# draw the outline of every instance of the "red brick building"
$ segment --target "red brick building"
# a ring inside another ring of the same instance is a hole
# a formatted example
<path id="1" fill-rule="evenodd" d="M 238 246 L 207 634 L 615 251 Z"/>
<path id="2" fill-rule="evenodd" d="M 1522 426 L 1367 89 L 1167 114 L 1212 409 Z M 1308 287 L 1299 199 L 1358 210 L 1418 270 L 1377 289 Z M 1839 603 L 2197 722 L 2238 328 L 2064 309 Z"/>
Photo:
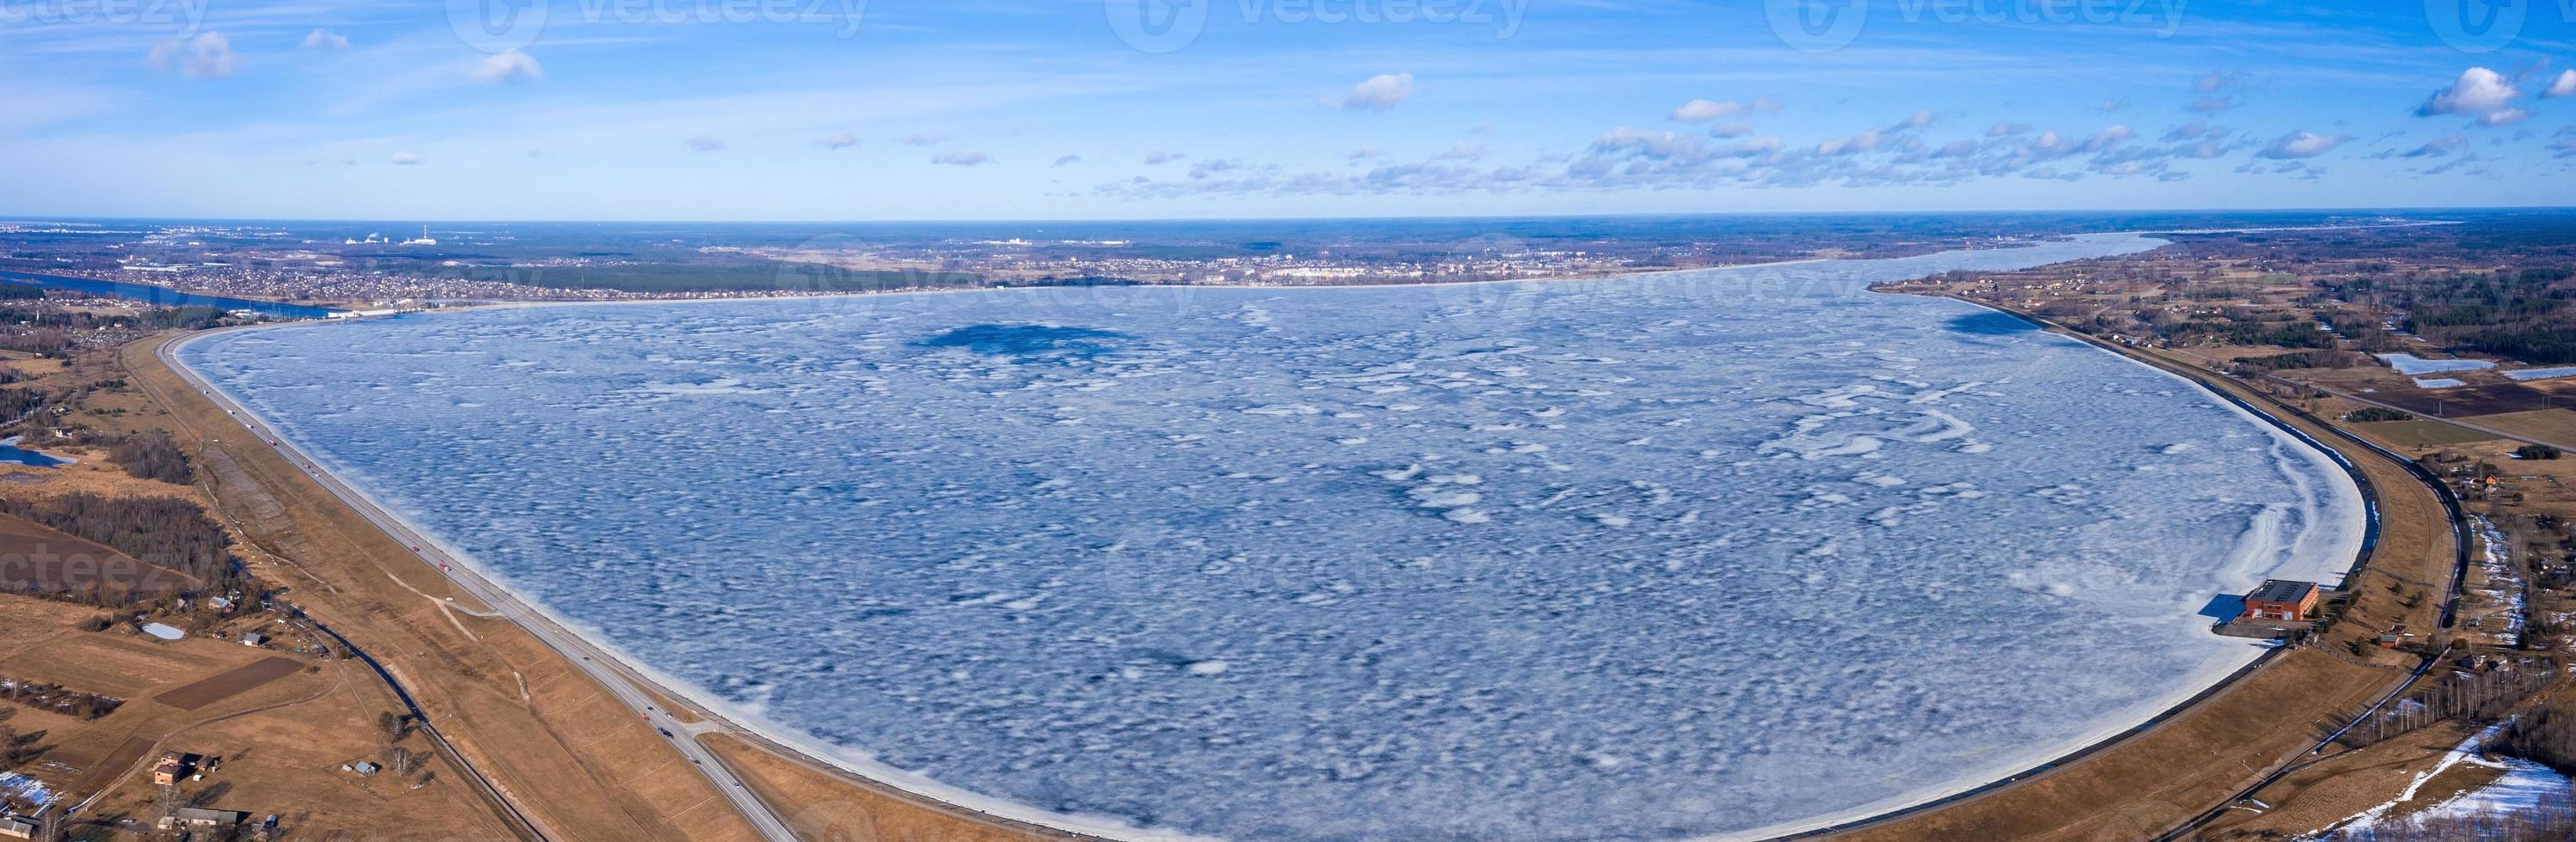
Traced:
<path id="1" fill-rule="evenodd" d="M 2240 621 L 2303 621 L 2314 616 L 2321 590 L 2315 583 L 2289 580 L 2266 580 L 2263 584 L 2248 594 Z"/>

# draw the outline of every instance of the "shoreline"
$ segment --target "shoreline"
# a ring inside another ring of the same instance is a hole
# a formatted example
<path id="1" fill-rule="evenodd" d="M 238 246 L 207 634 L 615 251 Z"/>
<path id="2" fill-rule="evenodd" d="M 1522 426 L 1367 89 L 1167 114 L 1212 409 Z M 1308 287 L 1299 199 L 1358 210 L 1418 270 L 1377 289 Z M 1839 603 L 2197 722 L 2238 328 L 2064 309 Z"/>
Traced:
<path id="1" fill-rule="evenodd" d="M 1123 839 L 1171 839 L 1194 838 L 1137 827 L 1111 817 L 1067 817 L 1038 808 L 983 796 L 872 762 L 864 753 L 819 743 L 798 731 L 713 698 L 703 689 L 642 665 L 640 659 L 601 642 L 599 630 L 574 623 L 539 604 L 460 551 L 433 538 L 407 518 L 340 480 L 321 462 L 273 435 L 299 468 L 339 496 L 342 487 L 359 499 L 343 501 L 355 508 L 373 508 L 394 520 L 424 548 L 430 547 L 493 584 L 547 622 L 615 657 L 617 668 L 663 694 L 737 730 L 760 749 L 810 761 L 944 808 L 1042 826 L 1059 832 L 1108 835 Z M 2143 724 L 2127 715 L 2086 734 L 2025 755 L 2002 767 L 2020 769 L 2042 760 L 2036 769 L 1990 779 L 1982 774 L 1955 782 L 1959 788 L 1922 796 L 1899 795 L 1873 806 L 1778 825 L 1699 838 L 1714 839 L 1797 838 L 1869 825 L 2006 786 L 2118 745 L 2127 738 L 2219 693 L 2276 656 L 2280 648 L 2248 642 L 2247 648 L 2262 650 L 2244 658 L 2214 653 L 2172 692 L 2140 703 Z M 218 333 L 290 326 L 299 322 L 225 328 L 178 337 L 161 347 L 162 359 L 191 383 L 241 413 L 235 418 L 278 431 L 278 426 L 233 402 L 177 357 L 187 344 Z M 2230 410 L 2322 463 L 2334 460 L 2293 434 L 2285 435 L 2276 419 L 2256 416 L 2188 378 L 2148 365 L 2228 405 Z M 1540 283 L 1551 279 L 1513 279 L 1437 284 L 1282 287 L 1276 289 L 1367 289 L 1388 286 L 1450 286 L 1463 284 Z M 776 298 L 597 302 L 527 302 L 496 306 L 546 306 L 672 303 L 779 299 Z M 1005 291 L 994 289 L 917 291 L 931 293 Z M 2075 237 L 2144 237 L 2138 234 L 2094 234 Z M 1668 273 L 1646 271 L 1611 278 L 1634 278 Z M 2180 619 L 2198 627 L 2197 614 Z M 1555 280 L 1607 280 L 1603 278 L 1568 278 Z"/>
<path id="2" fill-rule="evenodd" d="M 2184 715 L 2224 693 L 2291 650 L 2274 642 L 2247 642 L 2261 652 L 2133 726 L 2099 732 L 2089 737 L 2074 751 L 2051 756 L 2016 773 L 1955 792 L 1869 814 L 1810 824 L 1769 837 L 1749 836 L 1742 840 L 1827 838 L 1896 822 L 2000 791 L 2127 745 L 2132 739 Z M 2363 504 L 2365 523 L 2354 564 L 2339 574 L 2338 588 L 2361 574 L 2372 560 L 2381 526 L 2376 490 L 2344 454 L 2310 438 L 2285 421 L 2192 378 L 2081 337 L 2061 333 L 2054 326 L 2019 312 L 1949 295 L 1887 292 L 1881 294 L 1947 300 L 2012 317 L 2033 327 L 2175 379 L 2305 453 L 2322 459 L 2335 475 L 2346 477 Z M 1735 837 L 1711 842 L 1739 842 Z"/>
<path id="3" fill-rule="evenodd" d="M 237 402 L 180 359 L 183 346 L 218 334 L 290 327 L 320 322 L 283 322 L 219 328 L 178 336 L 154 351 L 163 364 L 264 441 L 309 478 L 407 547 L 427 566 L 453 568 L 444 575 L 511 621 L 527 628 L 542 640 L 549 637 L 532 619 L 570 636 L 597 655 L 557 650 L 576 669 L 588 664 L 612 667 L 623 678 L 722 727 L 695 727 L 675 720 L 667 726 L 693 737 L 704 732 L 727 733 L 770 753 L 834 769 L 863 783 L 889 789 L 924 808 L 944 811 L 1023 833 L 1036 832 L 1063 838 L 1128 842 L 1213 842 L 1208 838 L 1136 828 L 1110 817 L 1069 817 L 985 796 L 875 762 L 848 750 L 831 746 L 717 698 L 709 691 L 642 664 L 641 659 L 603 640 L 598 629 L 559 615 L 496 573 L 340 477 L 284 436 L 276 425 Z M 632 703 L 650 719 L 651 704 Z M 1014 814 L 1022 810 L 1054 820 Z M 532 616 L 510 616 L 514 609 Z"/>

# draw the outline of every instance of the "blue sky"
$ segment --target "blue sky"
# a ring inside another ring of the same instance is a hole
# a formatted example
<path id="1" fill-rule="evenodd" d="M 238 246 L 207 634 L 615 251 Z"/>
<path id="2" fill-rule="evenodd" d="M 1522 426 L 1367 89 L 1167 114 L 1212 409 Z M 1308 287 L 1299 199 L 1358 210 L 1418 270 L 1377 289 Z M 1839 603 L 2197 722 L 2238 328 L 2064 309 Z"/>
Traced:
<path id="1" fill-rule="evenodd" d="M 465 0 L 389 3 L 210 0 L 0 0 L 0 214 L 323 218 L 851 220 L 1553 214 L 1857 210 L 2568 205 L 2576 179 L 2576 0 L 2309 3 L 2166 0 L 1088 0 Z"/>

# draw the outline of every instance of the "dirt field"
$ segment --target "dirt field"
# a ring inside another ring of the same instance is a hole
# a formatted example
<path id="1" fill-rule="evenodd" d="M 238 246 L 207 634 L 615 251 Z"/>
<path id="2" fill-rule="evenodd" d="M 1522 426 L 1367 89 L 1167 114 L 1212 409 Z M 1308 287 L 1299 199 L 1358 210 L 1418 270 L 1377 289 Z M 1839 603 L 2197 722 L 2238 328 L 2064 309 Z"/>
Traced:
<path id="1" fill-rule="evenodd" d="M 2522 412 L 2475 416 L 2458 419 L 2464 422 L 2559 446 L 2563 449 L 2576 450 L 2576 409 L 2557 408 Z"/>
<path id="2" fill-rule="evenodd" d="M 2511 384 L 2507 385 L 2477 386 L 2434 390 L 2408 389 L 2390 389 L 2369 394 L 2371 399 L 2420 414 L 2444 417 L 2456 417 L 2542 410 L 2567 403 L 2564 399 L 2527 385 Z"/>
<path id="3" fill-rule="evenodd" d="M 2387 801 L 2439 754 L 2446 752 L 2468 736 L 2468 729 L 2454 724 L 2430 728 L 2369 748 L 2339 756 L 2287 776 L 2257 794 L 2255 798 L 2278 808 L 2261 814 L 2234 810 L 2228 818 L 2213 823 L 2206 835 L 2223 838 L 2231 834 L 2258 835 L 2268 831 L 2284 837 L 2323 828 Z"/>
<path id="4" fill-rule="evenodd" d="M 116 712 L 92 721 L 20 708 L 7 721 L 21 733 L 43 732 L 44 753 L 22 770 L 76 799 L 100 794 L 83 818 L 113 824 L 122 819 L 149 820 L 154 788 L 144 770 L 164 751 L 186 751 L 225 758 L 220 772 L 180 785 L 186 796 L 219 808 L 279 814 L 295 838 L 510 838 L 509 828 L 486 815 L 472 793 L 445 765 L 432 762 L 430 782 L 376 780 L 398 797 L 323 809 L 346 799 L 313 797 L 353 785 L 335 782 L 341 762 L 382 756 L 374 719 L 395 704 L 375 683 L 350 679 L 347 662 L 291 657 L 200 636 L 169 643 L 121 629 L 81 632 L 75 625 L 96 610 L 12 595 L 0 597 L 0 674 L 54 682 L 127 700 Z M 189 704 L 174 707 L 153 700 L 176 695 Z"/>
<path id="5" fill-rule="evenodd" d="M 2377 422 L 2348 425 L 2353 430 L 2402 452 L 2411 449 L 2439 447 L 2495 439 L 2493 435 L 2437 421 L 2420 419 L 2409 421 Z"/>
<path id="6" fill-rule="evenodd" d="M 271 657 L 226 671 L 154 696 L 153 701 L 182 710 L 195 710 L 227 699 L 302 670 L 305 665 L 295 660 L 281 657 Z"/>

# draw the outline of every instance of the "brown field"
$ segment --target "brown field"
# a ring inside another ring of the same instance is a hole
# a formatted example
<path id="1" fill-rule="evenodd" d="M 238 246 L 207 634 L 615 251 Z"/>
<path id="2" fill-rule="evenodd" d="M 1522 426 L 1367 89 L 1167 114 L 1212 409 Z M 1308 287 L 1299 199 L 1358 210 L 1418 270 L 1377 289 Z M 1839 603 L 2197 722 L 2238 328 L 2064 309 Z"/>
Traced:
<path id="1" fill-rule="evenodd" d="M 2495 439 L 2494 435 L 2434 420 L 2418 419 L 2409 421 L 2377 422 L 2352 424 L 2346 425 L 2349 429 L 2402 452 L 2415 449 L 2433 448 Z"/>
<path id="2" fill-rule="evenodd" d="M 195 579 L 183 573 L 143 562 L 105 546 L 13 516 L 0 515 L 0 583 L 42 592 L 77 591 L 95 584 L 155 592 L 188 590 L 199 585 Z"/>
<path id="3" fill-rule="evenodd" d="M 2408 734 L 2388 742 L 2344 754 L 2285 776 L 2254 796 L 2276 808 L 2260 814 L 2238 810 L 2211 825 L 2206 836 L 2255 835 L 2269 832 L 2285 838 L 2320 829 L 2389 800 L 2434 758 L 2466 739 L 2470 730 L 2454 723 Z"/>
<path id="4" fill-rule="evenodd" d="M 2455 417 L 2521 412 L 2546 409 L 2566 402 L 2562 398 L 2527 385 L 2508 384 L 2431 390 L 2413 389 L 2385 389 L 2368 395 L 2371 399 L 2423 415 Z"/>
<path id="5" fill-rule="evenodd" d="M 81 772 L 81 777 L 64 790 L 75 797 L 99 791 L 113 785 L 119 776 L 126 774 L 145 758 L 155 744 L 153 740 L 141 737 L 130 737 L 102 755 L 54 758 L 51 763 L 62 770 Z"/>
<path id="6" fill-rule="evenodd" d="M 182 710 L 195 710 L 227 699 L 302 670 L 305 665 L 295 660 L 281 657 L 272 657 L 246 664 L 154 696 L 155 702 Z"/>
<path id="7" fill-rule="evenodd" d="M 2559 446 L 2563 449 L 2576 450 L 2576 409 L 2555 408 L 2548 409 L 2467 417 L 2457 420 L 2501 431 L 2515 436 Z"/>
<path id="8" fill-rule="evenodd" d="M 756 748 L 734 737 L 711 733 L 699 739 L 774 806 L 802 839 L 859 842 L 882 839 L 909 842 L 994 842 L 1035 838 L 918 807 L 870 789 L 853 786 L 835 774 L 823 772 Z"/>
<path id="9" fill-rule="evenodd" d="M 166 647 L 204 650 L 179 654 L 199 662 L 245 661 L 217 674 L 226 679 L 271 676 L 192 710 L 136 701 L 98 722 L 49 734 L 63 743 L 34 769 L 38 777 L 59 783 L 68 780 L 74 798 L 105 790 L 85 816 L 108 823 L 127 817 L 147 822 L 156 815 L 151 803 L 157 788 L 143 771 L 164 751 L 182 751 L 222 758 L 222 766 L 201 780 L 181 783 L 182 794 L 213 807 L 279 816 L 292 838 L 324 840 L 388 839 L 512 839 L 510 828 L 485 813 L 475 792 L 448 766 L 432 759 L 423 776 L 362 778 L 337 771 L 341 764 L 363 759 L 382 763 L 386 753 L 376 729 L 375 716 L 398 705 L 363 666 L 350 662 L 264 657 L 260 650 L 214 641 L 183 641 Z M 206 683 L 203 668 L 168 673 L 158 689 L 163 694 Z M 49 646 L 81 649 L 113 634 L 73 632 Z M 419 737 L 406 741 L 413 751 L 427 750 Z"/>

